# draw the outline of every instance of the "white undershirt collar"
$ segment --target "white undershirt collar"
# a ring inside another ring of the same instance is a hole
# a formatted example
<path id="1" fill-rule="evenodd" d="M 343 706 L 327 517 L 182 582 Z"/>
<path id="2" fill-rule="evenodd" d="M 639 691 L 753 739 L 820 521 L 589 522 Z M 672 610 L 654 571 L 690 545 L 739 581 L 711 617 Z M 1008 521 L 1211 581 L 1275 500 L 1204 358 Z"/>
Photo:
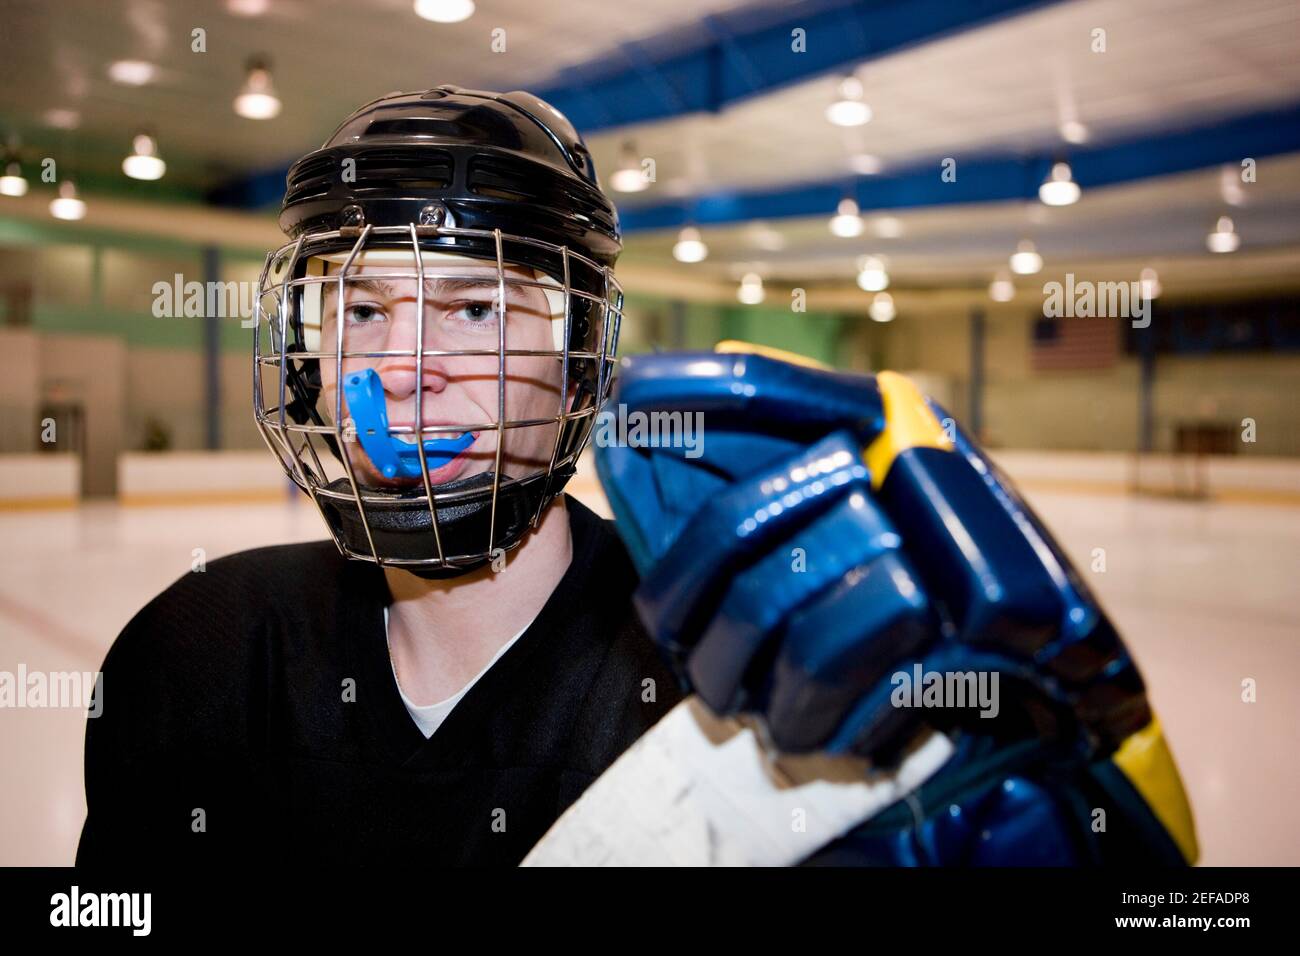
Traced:
<path id="1" fill-rule="evenodd" d="M 390 649 L 390 664 L 398 691 L 403 703 L 413 720 L 426 738 L 431 737 L 455 706 L 468 692 L 471 688 L 506 652 L 531 626 L 532 620 L 500 648 L 490 661 L 455 694 L 441 701 L 426 705 L 416 705 L 406 694 L 398 680 Z M 385 635 L 388 641 L 389 611 L 385 606 L 384 613 Z"/>

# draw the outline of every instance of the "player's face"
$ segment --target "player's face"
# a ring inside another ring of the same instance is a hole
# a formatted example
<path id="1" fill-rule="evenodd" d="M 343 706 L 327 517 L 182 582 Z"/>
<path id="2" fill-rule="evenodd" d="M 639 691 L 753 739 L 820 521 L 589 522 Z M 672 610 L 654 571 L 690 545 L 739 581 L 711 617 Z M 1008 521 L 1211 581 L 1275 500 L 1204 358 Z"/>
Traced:
<path id="1" fill-rule="evenodd" d="M 561 364 L 557 357 L 508 355 L 505 364 L 505 410 L 498 410 L 499 352 L 498 274 L 495 263 L 463 264 L 425 266 L 424 350 L 489 350 L 485 355 L 425 355 L 422 365 L 413 354 L 378 357 L 345 357 L 342 362 L 343 375 L 373 367 L 382 380 L 389 427 L 415 427 L 418 397 L 423 393 L 423 425 L 450 425 L 473 434 L 473 443 L 451 460 L 428 471 L 431 485 L 447 482 L 494 470 L 499 434 L 503 435 L 501 450 L 501 477 L 518 477 L 547 469 L 558 430 L 555 423 L 494 430 L 495 422 L 553 418 L 560 412 Z M 343 352 L 412 351 L 416 348 L 418 289 L 415 277 L 379 278 L 405 269 L 379 265 L 368 265 L 349 271 L 343 302 Z M 534 280 L 533 271 L 505 266 L 506 349 L 556 350 L 548 301 L 542 288 L 510 284 L 510 278 Z M 382 477 L 356 440 L 346 445 L 359 482 L 372 486 L 403 487 L 423 484 L 420 478 Z M 338 343 L 339 295 L 337 283 L 326 283 L 322 295 L 321 350 L 333 353 Z M 332 416 L 339 393 L 335 359 L 321 359 L 322 403 Z M 346 390 L 341 398 L 344 421 L 351 419 Z M 426 439 L 450 439 L 453 433 L 426 433 Z M 414 434 L 396 436 L 414 442 Z"/>

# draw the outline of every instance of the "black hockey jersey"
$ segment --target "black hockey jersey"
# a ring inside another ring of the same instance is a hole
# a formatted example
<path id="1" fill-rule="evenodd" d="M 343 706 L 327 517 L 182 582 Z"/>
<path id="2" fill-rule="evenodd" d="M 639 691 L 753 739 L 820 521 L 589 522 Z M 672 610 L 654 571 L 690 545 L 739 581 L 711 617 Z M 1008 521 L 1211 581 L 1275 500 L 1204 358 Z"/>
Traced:
<path id="1" fill-rule="evenodd" d="M 611 524 L 568 497 L 573 541 L 572 563 L 533 624 L 470 689 L 431 738 L 423 737 L 402 704 L 387 654 L 383 611 L 389 596 L 382 571 L 372 564 L 344 559 L 330 541 L 254 549 L 211 562 L 205 572 L 187 574 L 142 609 L 118 636 L 103 665 L 103 714 L 88 721 L 85 766 L 88 813 L 77 854 L 78 865 L 177 864 L 208 867 L 259 863 L 517 864 L 560 814 L 609 764 L 683 696 L 678 684 L 639 623 L 630 600 L 637 576 Z"/>

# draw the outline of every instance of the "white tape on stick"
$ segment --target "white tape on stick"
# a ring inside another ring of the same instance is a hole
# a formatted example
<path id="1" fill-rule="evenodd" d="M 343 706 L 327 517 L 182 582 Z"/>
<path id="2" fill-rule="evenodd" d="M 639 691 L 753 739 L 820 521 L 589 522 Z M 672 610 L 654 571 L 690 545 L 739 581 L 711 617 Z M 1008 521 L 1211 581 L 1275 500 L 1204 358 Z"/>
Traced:
<path id="1" fill-rule="evenodd" d="M 717 718 L 694 696 L 680 703 L 634 744 L 562 815 L 522 862 L 523 866 L 792 866 L 917 788 L 943 765 L 954 750 L 948 737 L 935 733 L 909 755 L 894 773 L 871 773 L 863 760 L 823 756 L 767 758 L 753 730 L 736 720 Z"/>

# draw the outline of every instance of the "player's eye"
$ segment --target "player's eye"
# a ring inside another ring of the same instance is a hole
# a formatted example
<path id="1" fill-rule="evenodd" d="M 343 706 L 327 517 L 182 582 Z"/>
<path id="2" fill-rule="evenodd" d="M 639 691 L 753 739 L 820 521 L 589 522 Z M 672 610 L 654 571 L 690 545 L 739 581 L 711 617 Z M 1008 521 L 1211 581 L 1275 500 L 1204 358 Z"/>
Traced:
<path id="1" fill-rule="evenodd" d="M 492 301 L 480 300 L 460 302 L 450 313 L 451 317 L 460 324 L 472 328 L 487 328 L 495 325 L 497 310 L 495 305 Z"/>
<path id="2" fill-rule="evenodd" d="M 386 317 L 385 313 L 376 305 L 368 303 L 359 303 L 348 306 L 345 310 L 346 321 L 350 325 L 364 325 L 383 321 Z"/>

